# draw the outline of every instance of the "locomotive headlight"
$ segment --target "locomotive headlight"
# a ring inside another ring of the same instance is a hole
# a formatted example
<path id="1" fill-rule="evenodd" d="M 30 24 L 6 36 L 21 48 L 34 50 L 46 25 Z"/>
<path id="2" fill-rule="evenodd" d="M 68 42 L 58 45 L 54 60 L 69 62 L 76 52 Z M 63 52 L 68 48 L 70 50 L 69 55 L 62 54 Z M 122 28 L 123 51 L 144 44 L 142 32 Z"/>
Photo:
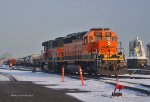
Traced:
<path id="1" fill-rule="evenodd" d="M 108 41 L 108 46 L 110 46 L 110 41 Z"/>

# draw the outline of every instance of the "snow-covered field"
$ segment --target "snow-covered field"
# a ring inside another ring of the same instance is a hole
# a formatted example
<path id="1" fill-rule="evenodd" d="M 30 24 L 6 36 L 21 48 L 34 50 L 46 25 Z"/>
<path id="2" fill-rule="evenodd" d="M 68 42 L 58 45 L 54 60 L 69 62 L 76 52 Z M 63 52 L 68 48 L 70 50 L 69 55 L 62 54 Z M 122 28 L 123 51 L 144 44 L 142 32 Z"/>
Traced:
<path id="1" fill-rule="evenodd" d="M 12 75 L 19 81 L 31 81 L 35 83 L 36 84 L 41 84 L 48 88 L 53 88 L 58 90 L 63 89 L 72 89 L 73 92 L 75 88 L 76 89 L 83 91 L 87 91 L 89 92 L 73 93 L 66 93 L 81 100 L 87 102 L 126 102 L 126 101 L 131 102 L 149 102 L 150 100 L 150 96 L 148 96 L 145 94 L 140 93 L 135 91 L 129 90 L 126 89 L 122 90 L 123 96 L 121 97 L 112 97 L 111 95 L 114 90 L 114 86 L 109 84 L 107 84 L 103 81 L 113 82 L 115 82 L 115 79 L 113 78 L 104 78 L 104 80 L 102 81 L 100 80 L 93 80 L 95 79 L 85 80 L 84 83 L 86 85 L 82 86 L 81 83 L 81 81 L 80 80 L 67 77 L 65 77 L 65 81 L 63 82 L 61 82 L 61 76 L 59 75 L 46 73 L 40 72 L 33 73 L 30 71 L 29 71 L 9 70 L 7 67 L 4 69 L 0 69 L 0 72 L 7 73 Z M 119 78 L 120 84 L 127 85 L 134 87 L 144 88 L 145 87 L 139 86 L 138 87 L 138 82 L 140 85 L 141 83 L 143 84 L 150 85 L 150 79 L 120 79 Z M 147 77 L 149 78 L 150 76 L 146 75 L 140 75 L 143 77 Z M 146 86 L 145 89 L 149 90 L 150 88 L 146 88 Z M 134 76 L 140 76 L 138 75 L 131 75 Z M 131 84 L 133 83 L 137 83 L 137 84 Z M 0 77 L 0 78 L 4 78 L 2 77 Z"/>

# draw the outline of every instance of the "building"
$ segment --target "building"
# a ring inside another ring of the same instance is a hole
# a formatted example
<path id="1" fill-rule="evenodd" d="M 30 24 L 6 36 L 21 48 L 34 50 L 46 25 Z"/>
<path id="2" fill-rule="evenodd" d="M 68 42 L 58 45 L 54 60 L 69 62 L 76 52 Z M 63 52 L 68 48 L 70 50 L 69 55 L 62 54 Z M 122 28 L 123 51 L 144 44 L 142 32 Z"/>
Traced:
<path id="1" fill-rule="evenodd" d="M 128 57 L 127 62 L 128 68 L 143 68 L 147 66 L 147 59 L 145 51 L 143 44 L 143 43 L 138 37 L 134 40 L 129 42 L 129 59 Z"/>

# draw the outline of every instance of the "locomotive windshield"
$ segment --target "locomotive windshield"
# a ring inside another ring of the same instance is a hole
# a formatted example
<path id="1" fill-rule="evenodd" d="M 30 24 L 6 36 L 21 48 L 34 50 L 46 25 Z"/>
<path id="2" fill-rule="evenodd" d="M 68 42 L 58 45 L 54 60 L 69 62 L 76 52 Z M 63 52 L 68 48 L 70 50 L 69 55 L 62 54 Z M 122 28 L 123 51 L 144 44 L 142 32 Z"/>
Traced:
<path id="1" fill-rule="evenodd" d="M 95 36 L 95 40 L 98 41 L 102 40 L 102 36 Z"/>
<path id="2" fill-rule="evenodd" d="M 115 36 L 113 36 L 112 39 L 112 41 L 117 41 L 117 37 Z"/>
<path id="3" fill-rule="evenodd" d="M 95 37 L 95 40 L 98 41 L 102 40 L 102 33 L 100 32 L 96 32 L 94 33 Z"/>
<path id="4" fill-rule="evenodd" d="M 104 39 L 107 41 L 110 41 L 111 33 L 110 32 L 106 32 Z"/>

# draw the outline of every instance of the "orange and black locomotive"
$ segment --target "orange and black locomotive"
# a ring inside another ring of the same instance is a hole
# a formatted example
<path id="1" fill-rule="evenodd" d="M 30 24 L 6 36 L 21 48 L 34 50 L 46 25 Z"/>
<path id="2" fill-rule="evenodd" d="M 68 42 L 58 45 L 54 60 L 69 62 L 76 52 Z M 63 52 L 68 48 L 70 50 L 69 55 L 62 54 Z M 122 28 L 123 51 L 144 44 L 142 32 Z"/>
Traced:
<path id="1" fill-rule="evenodd" d="M 55 39 L 56 40 L 50 40 L 42 43 L 42 46 L 44 46 L 43 61 L 42 59 L 41 65 L 43 70 L 46 70 L 52 72 L 61 72 L 61 69 L 64 65 L 66 73 L 70 73 L 77 72 L 78 70 L 78 66 L 79 64 L 84 72 L 85 73 L 92 74 L 92 73 L 96 74 L 107 75 L 115 75 L 122 74 L 126 73 L 126 65 L 124 61 L 125 60 L 124 58 L 123 49 L 120 42 L 118 42 L 118 35 L 114 32 L 112 31 L 108 28 L 93 28 L 89 30 L 91 31 L 87 31 L 70 34 L 64 37 L 60 37 Z"/>

